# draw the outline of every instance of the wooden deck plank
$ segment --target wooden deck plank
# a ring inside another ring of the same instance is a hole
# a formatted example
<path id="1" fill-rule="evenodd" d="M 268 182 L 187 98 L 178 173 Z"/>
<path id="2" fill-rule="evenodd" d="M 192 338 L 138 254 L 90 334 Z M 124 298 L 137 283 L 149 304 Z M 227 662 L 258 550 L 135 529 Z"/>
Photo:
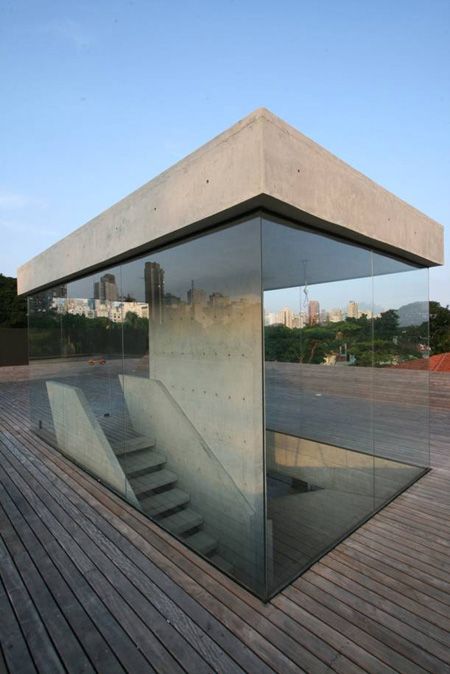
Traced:
<path id="1" fill-rule="evenodd" d="M 222 650 L 218 649 L 214 642 L 206 634 L 202 633 L 192 621 L 151 581 L 148 576 L 140 575 L 138 567 L 133 564 L 130 557 L 123 554 L 116 540 L 112 540 L 114 536 L 114 529 L 105 523 L 105 530 L 112 535 L 110 540 L 99 527 L 96 528 L 90 519 L 83 517 L 84 513 L 79 509 L 73 508 L 65 498 L 63 491 L 59 491 L 59 503 L 65 506 L 65 510 L 77 521 L 83 521 L 83 531 L 90 536 L 92 541 L 96 543 L 132 583 L 143 597 L 151 597 L 155 607 L 163 616 L 166 622 L 173 627 L 186 638 L 188 644 L 198 641 L 204 655 L 218 666 L 220 662 L 221 672 L 236 672 L 241 671 L 228 657 Z M 205 663 L 199 660 L 196 653 L 191 652 L 190 646 L 188 646 L 187 652 L 183 652 L 183 662 L 189 661 L 196 672 L 205 671 Z M 143 618 L 146 614 L 144 606 L 137 604 L 141 596 L 133 590 L 135 601 L 134 608 Z M 155 624 L 153 613 L 147 617 L 149 623 Z M 128 545 L 127 553 L 136 550 Z M 78 505 L 82 504 L 78 498 Z M 127 583 L 128 593 L 130 588 Z"/>
<path id="2" fill-rule="evenodd" d="M 306 572 L 305 576 L 311 583 L 324 590 L 336 601 L 349 607 L 354 614 L 356 619 L 369 625 L 372 633 L 379 636 L 388 645 L 406 658 L 410 659 L 419 667 L 425 671 L 430 671 L 439 674 L 444 670 L 445 663 L 423 648 L 423 646 L 433 648 L 432 640 L 426 638 L 417 631 L 410 628 L 400 620 L 391 616 L 380 608 L 349 590 L 344 579 L 338 574 L 328 573 L 318 562 L 313 571 Z"/>
<path id="3" fill-rule="evenodd" d="M 60 609 L 58 605 L 38 571 L 31 556 L 25 548 L 7 518 L 2 507 L 0 514 L 2 523 L 2 536 L 5 546 L 14 562 L 17 570 L 39 615 L 62 662 L 66 668 L 82 673 L 90 674 L 95 671 L 90 661 Z"/>
<path id="4" fill-rule="evenodd" d="M 424 553 L 431 556 L 438 564 L 440 568 L 446 569 L 450 563 L 448 557 L 450 545 L 442 536 L 440 540 L 433 539 L 424 532 L 420 533 L 417 529 L 410 530 L 404 526 L 397 526 L 390 521 L 386 522 L 381 518 L 373 518 L 367 530 L 373 532 L 390 540 L 397 540 L 400 534 L 403 542 L 404 539 L 410 550 Z"/>
<path id="5" fill-rule="evenodd" d="M 289 660 L 282 651 L 278 651 L 251 626 L 254 621 L 254 616 L 249 610 L 245 615 L 245 604 L 240 612 L 240 617 L 248 617 L 248 622 L 237 621 L 234 615 L 218 602 L 214 602 L 212 611 L 219 616 L 221 622 L 231 629 L 243 641 L 247 643 L 257 650 L 259 656 L 274 667 L 276 671 L 297 672 L 301 670 Z M 182 551 L 183 557 L 186 552 L 192 559 L 192 554 L 183 546 L 163 531 L 148 521 L 145 517 L 109 492 L 98 486 L 96 482 L 71 465 L 65 465 L 63 460 L 64 469 L 62 475 L 69 475 L 73 469 L 80 483 L 84 481 L 109 506 L 105 516 L 111 519 L 111 512 L 123 514 L 129 510 L 130 519 L 136 526 L 135 517 L 143 519 L 145 534 L 151 528 L 158 537 L 165 536 L 169 544 L 164 549 L 168 557 L 161 557 L 162 564 L 166 567 L 174 556 L 175 548 Z M 289 643 L 283 642 L 283 648 L 290 650 L 296 659 L 300 656 L 313 667 L 320 668 L 320 660 L 310 654 L 294 642 L 292 648 L 288 649 Z M 198 580 L 206 576 L 196 565 L 203 563 L 207 570 L 216 570 L 194 555 L 195 564 L 191 564 L 191 569 L 198 569 Z M 268 640 L 274 640 L 274 626 L 266 625 L 263 620 L 262 630 Z M 263 662 L 252 662 L 261 672 L 265 671 Z M 133 536 L 133 530 L 125 527 L 126 534 Z M 183 581 L 192 584 L 191 576 L 187 576 Z M 208 597 L 201 594 L 201 598 L 207 601 Z M 60 456 L 54 455 L 55 460 L 60 461 Z M 239 653 L 235 653 L 234 658 L 239 657 Z M 149 546 L 150 551 L 155 551 Z M 220 572 L 215 572 L 220 576 Z"/>
<path id="6" fill-rule="evenodd" d="M 27 380 L 21 367 L 8 375 L 15 380 L 7 382 L 0 370 L 0 431 L 3 435 L 0 502 L 19 543 L 29 554 L 39 577 L 58 603 L 67 633 L 81 646 L 94 670 L 100 671 L 101 657 L 94 659 L 93 644 L 98 644 L 119 672 L 175 671 L 272 672 L 368 672 L 383 673 L 450 672 L 448 628 L 450 623 L 449 567 L 450 563 L 450 446 L 450 377 L 435 384 L 431 447 L 434 470 L 345 540 L 293 584 L 266 605 L 182 545 L 30 432 L 27 419 Z M 18 644 L 34 637 L 24 629 L 25 613 L 18 615 L 0 585 L 0 605 L 9 607 L 0 618 L 9 621 Z M 50 645 L 61 668 L 62 661 L 22 580 L 27 605 Z M 45 671 L 33 661 L 36 637 L 22 651 L 25 672 Z M 8 670 L 14 672 L 3 638 L 2 649 Z M 195 653 L 192 664 L 182 660 L 182 653 Z M 92 643 L 84 632 L 94 623 Z M 152 637 L 154 649 L 145 646 L 145 635 Z M 151 625 L 156 615 L 159 626 Z"/>
<path id="7" fill-rule="evenodd" d="M 134 544 L 130 546 L 130 540 L 122 536 L 109 522 L 106 518 L 99 518 L 98 513 L 93 510 L 88 501 L 81 500 L 77 505 L 96 527 L 116 545 L 116 562 L 124 569 L 129 569 L 131 559 L 146 575 L 147 579 L 153 581 L 151 585 L 137 578 L 136 582 L 144 593 L 158 594 L 161 599 L 170 597 L 174 603 L 169 618 L 174 625 L 181 617 L 180 608 L 192 613 L 198 623 L 221 641 L 223 631 L 219 622 L 215 620 L 211 614 L 202 610 L 180 586 L 174 588 L 173 584 L 168 581 L 168 577 Z M 221 666 L 221 671 L 228 671 L 226 654 L 203 635 L 202 640 L 202 647 L 206 648 L 208 657 L 217 659 L 216 666 Z M 190 623 L 185 619 L 181 622 L 188 623 L 189 632 L 188 636 L 190 640 L 201 637 L 194 622 Z M 62 480 L 57 480 L 57 487 L 70 498 L 70 491 Z M 262 669 L 262 662 L 248 660 L 241 665 L 249 667 L 253 666 Z M 232 639 L 224 643 L 233 654 L 233 648 L 236 644 Z"/>
<path id="8" fill-rule="evenodd" d="M 365 546 L 375 549 L 382 549 L 386 555 L 396 560 L 404 562 L 409 565 L 413 564 L 414 573 L 419 573 L 431 583 L 448 593 L 450 589 L 449 577 L 445 570 L 440 569 L 436 564 L 429 563 L 428 558 L 425 554 L 419 555 L 408 553 L 401 544 L 395 545 L 392 541 L 380 536 L 376 536 L 367 530 L 358 530 L 354 536 L 354 540 L 361 542 Z"/>
<path id="9" fill-rule="evenodd" d="M 248 662 L 249 665 L 253 664 L 253 666 L 257 666 L 263 671 L 262 663 L 257 661 L 252 662 Z M 120 512 L 124 505 L 122 501 L 119 501 L 117 504 L 118 511 Z M 86 480 L 91 483 L 97 490 L 98 488 L 97 484 L 89 478 Z M 78 473 L 80 478 L 87 478 L 82 473 L 77 470 L 79 469 L 74 469 L 76 473 Z M 101 490 L 105 497 L 110 498 L 109 492 L 105 492 L 101 487 Z M 106 515 L 108 519 L 111 519 L 111 512 L 109 511 Z M 73 468 L 70 464 L 67 467 L 67 471 L 71 472 L 69 471 Z M 67 473 L 62 472 L 62 476 L 63 475 L 67 477 Z M 209 624 L 211 621 L 211 616 L 209 616 Z"/>
<path id="10" fill-rule="evenodd" d="M 386 512 L 383 511 L 377 515 L 377 523 L 384 525 L 391 531 L 395 531 L 403 535 L 405 533 L 413 538 L 413 540 L 419 540 L 423 546 L 433 548 L 437 544 L 438 550 L 442 549 L 443 554 L 447 554 L 450 547 L 450 541 L 446 537 L 434 532 L 418 518 L 417 520 L 409 520 L 404 517 L 400 519 L 396 513 L 392 511 Z"/>
<path id="11" fill-rule="evenodd" d="M 8 492 L 8 499 L 3 495 L 1 500 L 6 513 L 21 537 L 23 544 L 30 550 L 34 551 L 33 558 L 41 573 L 46 579 L 68 621 L 96 667 L 105 668 L 112 673 L 128 671 L 126 667 L 122 667 L 110 646 L 116 647 L 124 641 L 125 635 L 111 624 L 111 615 L 102 609 L 103 605 L 95 594 L 86 591 L 86 583 L 72 562 L 31 509 L 22 495 L 8 479 L 0 467 L 0 481 Z M 144 668 L 146 663 L 140 658 L 129 662 L 130 671 L 137 666 Z M 104 636 L 114 632 L 116 639 L 109 645 Z M 121 652 L 120 646 L 117 653 L 120 658 Z M 29 526 L 33 523 L 33 529 Z"/>
<path id="12" fill-rule="evenodd" d="M 387 591 L 378 583 L 358 572 L 354 567 L 343 564 L 333 555 L 328 555 L 326 559 L 322 559 L 322 566 L 326 567 L 328 575 L 335 578 L 339 577 L 340 586 L 344 587 L 357 596 L 371 603 L 405 624 L 413 628 L 415 632 L 422 632 L 419 636 L 409 630 L 409 638 L 416 640 L 417 635 L 423 642 L 422 634 L 431 638 L 431 642 L 427 640 L 427 647 L 445 662 L 450 662 L 450 633 L 448 629 L 443 629 L 445 621 L 448 627 L 449 621 L 442 620 L 438 626 L 430 616 L 423 618 L 423 610 L 414 603 L 406 600 L 400 595 L 392 590 Z M 440 642 L 433 645 L 433 641 Z M 400 624 L 401 631 L 404 625 Z"/>
<path id="13" fill-rule="evenodd" d="M 25 674 L 36 674 L 37 671 L 35 666 L 24 634 L 21 626 L 8 597 L 2 578 L 0 576 L 0 630 L 2 651 L 1 656 L 1 666 L 0 671 L 19 671 Z M 0 554 L 0 562 L 3 563 L 4 559 Z"/>
<path id="14" fill-rule="evenodd" d="M 396 671 L 385 662 L 383 662 L 365 649 L 361 643 L 360 635 L 352 634 L 352 639 L 342 633 L 340 622 L 335 620 L 326 620 L 321 612 L 316 610 L 310 611 L 305 607 L 307 602 L 302 601 L 301 605 L 293 601 L 284 592 L 272 600 L 272 604 L 291 617 L 299 624 L 306 624 L 331 644 L 344 655 L 349 656 L 342 664 L 344 674 L 352 669 L 349 665 L 349 659 L 355 664 L 357 669 L 368 670 L 382 674 L 389 674 Z M 337 661 L 333 662 L 333 668 L 336 669 Z"/>
<path id="15" fill-rule="evenodd" d="M 364 585 L 373 586 L 380 595 L 389 598 L 420 616 L 429 623 L 443 628 L 445 637 L 449 639 L 450 629 L 450 615 L 447 609 L 427 595 L 416 592 L 412 598 L 410 587 L 406 584 L 399 580 L 395 580 L 385 573 L 381 573 L 373 566 L 359 560 L 357 555 L 347 556 L 342 547 L 333 551 L 327 555 L 326 563 L 335 559 L 344 565 L 348 566 L 350 575 Z M 341 568 L 341 572 L 345 574 L 349 572 Z"/>
<path id="16" fill-rule="evenodd" d="M 365 563 L 369 565 L 376 564 L 378 569 L 382 569 L 385 574 L 394 578 L 400 578 L 403 582 L 411 587 L 411 592 L 415 592 L 419 591 L 424 597 L 426 602 L 428 597 L 436 599 L 439 603 L 437 606 L 441 605 L 441 612 L 448 616 L 450 601 L 450 594 L 435 587 L 426 574 L 420 574 L 411 564 L 407 564 L 387 556 L 382 548 L 378 550 L 359 543 L 353 536 L 342 543 L 339 549 L 348 550 L 350 555 L 357 559 L 362 557 Z"/>
<path id="17" fill-rule="evenodd" d="M 130 520 L 136 526 L 136 519 L 140 519 L 143 525 L 142 530 L 147 534 L 151 529 L 159 537 L 164 537 L 169 544 L 168 556 L 173 557 L 173 547 L 182 552 L 183 556 L 187 554 L 192 569 L 197 568 L 199 580 L 203 580 L 206 576 L 204 571 L 214 574 L 223 581 L 229 581 L 226 577 L 198 557 L 194 556 L 183 546 L 159 528 L 154 525 L 140 513 L 107 491 L 101 488 L 81 471 L 64 460 L 53 450 L 49 448 L 53 461 L 62 462 L 64 469 L 61 474 L 65 476 L 73 471 L 77 475 L 78 485 L 82 482 L 90 489 L 94 490 L 98 497 L 108 503 L 110 517 L 112 508 L 122 516 L 129 512 Z M 263 620 L 257 625 L 266 639 L 261 639 L 249 626 L 254 623 L 254 616 L 243 603 L 240 607 L 240 617 L 248 617 L 248 624 L 237 623 L 236 632 L 244 640 L 248 629 L 249 635 L 248 640 L 258 651 L 261 656 L 273 661 L 273 667 L 279 665 L 282 671 L 297 671 L 281 651 L 272 651 L 267 639 L 274 641 L 277 636 L 286 637 L 272 626 Z M 301 658 L 312 667 L 320 667 L 320 661 L 302 648 L 300 644 L 293 642 L 293 647 L 289 649 L 289 640 L 285 638 L 282 648 L 291 653 L 296 659 Z M 226 613 L 220 613 L 225 621 L 230 619 L 233 627 L 233 616 Z M 225 608 L 216 604 L 214 611 L 221 610 Z M 241 591 L 240 587 L 231 581 L 232 586 Z M 255 599 L 251 594 L 245 593 L 248 598 Z M 264 606 L 259 600 L 255 600 L 259 606 Z M 195 560 L 194 566 L 190 560 Z M 202 570 L 198 569 L 199 564 Z"/>
<path id="18" fill-rule="evenodd" d="M 60 674 L 66 671 L 45 626 L 32 600 L 17 568 L 3 539 L 3 532 L 4 526 L 2 521 L 2 538 L 0 542 L 1 576 L 5 592 L 9 598 L 10 605 L 16 616 L 33 661 L 40 673 L 46 672 Z M 14 665 L 10 672 L 21 671 L 21 667 L 27 668 L 31 665 L 28 660 L 26 650 L 22 653 L 23 661 L 17 661 L 17 646 L 14 650 Z M 7 641 L 4 647 L 2 643 L 2 649 L 9 655 L 8 638 L 13 632 L 8 630 L 5 634 Z M 19 645 L 17 641 L 17 636 L 14 631 L 15 646 Z M 13 622 L 11 618 L 9 625 Z"/>
<path id="19" fill-rule="evenodd" d="M 8 464 L 8 472 L 14 479 L 17 486 L 40 513 L 40 516 L 61 540 L 66 540 L 67 549 L 73 550 L 78 545 L 78 556 L 81 552 L 87 559 L 88 568 L 83 564 L 87 578 L 92 578 L 91 585 L 104 588 L 106 598 L 123 624 L 127 623 L 136 635 L 140 634 L 140 646 L 143 653 L 163 671 L 170 672 L 182 672 L 183 668 L 175 657 L 184 662 L 191 657 L 201 672 L 212 671 L 200 660 L 186 642 L 173 640 L 173 628 L 149 604 L 144 595 L 139 595 L 123 573 L 116 569 L 103 552 L 88 537 L 83 530 L 87 524 L 83 521 L 83 529 L 78 523 L 78 519 L 70 517 L 56 500 L 52 499 L 32 473 L 27 474 L 25 480 L 16 457 L 8 457 L 0 446 L 0 451 Z M 166 648 L 158 638 L 166 639 Z M 151 625 L 152 629 L 146 626 Z"/>
<path id="20" fill-rule="evenodd" d="M 298 581 L 284 590 L 283 595 L 289 598 L 294 604 L 305 607 L 308 612 L 319 617 L 328 624 L 334 627 L 341 633 L 342 637 L 352 639 L 364 648 L 368 656 L 373 656 L 387 667 L 391 667 L 396 671 L 407 674 L 428 671 L 418 666 L 396 648 L 392 641 L 384 639 L 384 632 L 377 629 L 377 625 L 370 620 L 365 614 L 360 614 L 344 603 L 336 600 L 333 595 L 302 577 L 301 582 Z M 369 672 L 374 671 L 367 657 L 366 668 Z"/>
<path id="21" fill-rule="evenodd" d="M 275 641 L 277 636 L 281 637 L 283 646 L 286 652 L 292 654 L 292 657 L 296 658 L 300 655 L 303 662 L 312 668 L 311 671 L 315 671 L 320 665 L 317 660 L 312 657 L 310 653 L 304 652 L 302 647 L 297 643 L 292 643 L 292 647 L 290 647 L 289 639 L 285 636 L 283 642 L 283 635 L 265 620 L 262 620 L 255 625 L 265 638 Z M 232 604 L 233 610 L 237 610 L 242 617 L 248 617 L 249 624 L 255 624 L 255 618 L 252 614 L 245 605 L 236 601 Z M 137 517 L 142 518 L 145 522 L 145 531 L 147 532 L 149 528 L 149 524 L 141 514 L 125 505 L 121 503 L 118 508 L 122 510 L 128 507 L 133 518 Z M 208 572 L 216 573 L 221 577 L 222 583 L 228 580 L 209 565 L 203 562 L 204 565 Z M 250 598 L 255 601 L 257 606 L 265 607 L 262 603 L 247 593 L 245 593 L 247 600 Z M 203 581 L 206 577 L 204 573 L 200 572 L 197 577 Z M 216 589 L 217 596 L 221 599 L 225 596 L 223 592 L 218 594 Z M 259 641 L 260 647 L 264 644 L 267 650 L 267 645 L 264 641 Z M 177 545 L 177 542 L 170 538 L 172 545 Z M 203 563 L 201 559 L 196 558 L 197 564 Z M 289 627 L 286 627 L 286 635 L 290 632 Z M 239 591 L 240 587 L 230 581 Z M 165 533 L 158 529 L 159 536 Z M 187 549 L 181 546 L 182 549 L 185 553 Z M 195 573 L 191 568 L 190 574 Z"/>

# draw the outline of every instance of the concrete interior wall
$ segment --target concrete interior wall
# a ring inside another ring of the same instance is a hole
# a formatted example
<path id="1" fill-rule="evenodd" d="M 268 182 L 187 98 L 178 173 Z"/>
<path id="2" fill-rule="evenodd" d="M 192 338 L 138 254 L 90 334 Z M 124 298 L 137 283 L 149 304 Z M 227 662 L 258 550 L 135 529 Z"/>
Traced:
<path id="1" fill-rule="evenodd" d="M 173 436 L 175 426 L 169 429 L 170 399 L 159 400 L 157 426 L 157 443 L 161 439 L 169 456 L 184 452 L 185 460 L 179 479 L 189 483 L 191 498 L 197 491 L 199 511 L 216 531 L 220 540 L 228 549 L 229 558 L 240 565 L 245 574 L 260 574 L 263 557 L 264 488 L 261 304 L 259 296 L 243 303 L 216 307 L 213 314 L 202 314 L 201 308 L 195 317 L 176 310 L 166 313 L 163 323 L 150 321 L 149 355 L 150 379 L 161 382 L 203 441 L 208 450 L 200 449 L 198 438 L 187 444 L 186 432 Z M 154 412 L 154 402 L 148 400 L 148 413 Z"/>

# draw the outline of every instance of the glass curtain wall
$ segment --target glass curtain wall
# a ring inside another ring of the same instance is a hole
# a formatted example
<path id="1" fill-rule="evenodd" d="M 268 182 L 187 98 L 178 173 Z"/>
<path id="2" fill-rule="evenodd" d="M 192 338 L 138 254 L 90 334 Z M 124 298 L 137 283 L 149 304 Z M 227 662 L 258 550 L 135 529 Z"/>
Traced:
<path id="1" fill-rule="evenodd" d="M 265 596 L 263 404 L 260 217 L 257 217 L 49 290 L 29 298 L 30 351 L 33 375 L 32 416 L 34 428 L 75 462 L 92 473 L 184 543 L 260 595 Z"/>
<path id="2" fill-rule="evenodd" d="M 265 389 L 266 421 L 268 594 L 273 593 L 288 582 L 384 503 L 419 476 L 429 464 L 428 391 L 428 271 L 341 240 L 264 218 L 262 226 L 265 353 Z"/>
<path id="3" fill-rule="evenodd" d="M 32 379 L 32 420 L 35 431 L 180 540 L 266 600 L 416 477 L 429 465 L 428 392 L 428 271 L 360 246 L 266 216 L 257 216 L 185 241 L 29 297 L 29 330 Z"/>

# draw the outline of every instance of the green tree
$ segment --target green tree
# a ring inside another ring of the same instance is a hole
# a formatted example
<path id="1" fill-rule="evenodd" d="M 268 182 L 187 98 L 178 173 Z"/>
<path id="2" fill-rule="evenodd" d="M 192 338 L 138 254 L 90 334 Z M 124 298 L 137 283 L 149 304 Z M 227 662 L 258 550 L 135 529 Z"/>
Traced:
<path id="1" fill-rule="evenodd" d="M 23 328 L 27 327 L 27 320 L 26 299 L 17 296 L 17 282 L 16 278 L 4 276 L 0 272 L 0 326 L 4 327 Z"/>
<path id="2" fill-rule="evenodd" d="M 391 309 L 384 312 L 382 312 L 379 318 L 374 321 L 376 336 L 380 339 L 392 339 L 398 335 L 399 319 L 397 311 Z"/>
<path id="3" fill-rule="evenodd" d="M 439 302 L 433 301 L 429 302 L 430 322 L 430 340 L 431 354 L 433 355 L 450 351 L 450 310 L 448 306 L 442 307 Z"/>

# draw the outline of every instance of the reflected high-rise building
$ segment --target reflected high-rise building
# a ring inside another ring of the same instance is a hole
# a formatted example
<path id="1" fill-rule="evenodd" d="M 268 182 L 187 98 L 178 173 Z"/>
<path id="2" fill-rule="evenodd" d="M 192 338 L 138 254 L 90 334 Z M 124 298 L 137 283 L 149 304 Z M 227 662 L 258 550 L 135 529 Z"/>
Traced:
<path id="1" fill-rule="evenodd" d="M 320 305 L 318 301 L 314 300 L 310 300 L 308 304 L 308 325 L 315 325 L 319 324 L 320 320 Z"/>
<path id="2" fill-rule="evenodd" d="M 183 304 L 181 298 L 177 296 L 172 293 L 165 293 L 164 298 L 164 306 L 167 307 L 178 307 Z"/>
<path id="3" fill-rule="evenodd" d="M 283 308 L 278 314 L 278 323 L 279 323 L 289 328 L 293 328 L 294 315 L 293 311 L 288 307 Z"/>
<path id="4" fill-rule="evenodd" d="M 329 314 L 326 310 L 322 309 L 321 311 L 320 309 L 320 322 L 321 324 L 325 324 L 328 322 L 329 318 Z"/>
<path id="5" fill-rule="evenodd" d="M 200 288 L 196 288 L 194 285 L 194 280 L 191 283 L 191 288 L 187 292 L 187 304 L 191 313 L 191 316 L 196 320 L 202 322 L 205 315 L 205 307 L 207 306 L 208 298 L 206 291 Z"/>
<path id="6" fill-rule="evenodd" d="M 278 314 L 273 312 L 269 312 L 265 311 L 264 314 L 264 325 L 267 326 L 273 325 L 277 324 L 278 320 Z"/>
<path id="7" fill-rule="evenodd" d="M 145 300 L 149 307 L 150 319 L 161 323 L 163 319 L 164 301 L 164 272 L 159 263 L 153 262 L 146 262 L 144 270 L 145 296 Z"/>
<path id="8" fill-rule="evenodd" d="M 329 311 L 329 322 L 331 323 L 335 323 L 343 321 L 343 317 L 344 318 L 342 309 L 338 308 L 334 308 Z"/>
<path id="9" fill-rule="evenodd" d="M 358 318 L 359 316 L 359 310 L 358 303 L 355 301 L 350 301 L 348 302 L 347 313 L 347 317 L 350 318 Z"/>
<path id="10" fill-rule="evenodd" d="M 191 288 L 187 292 L 187 304 L 192 305 L 199 306 L 206 305 L 208 299 L 207 294 L 204 290 L 200 288 L 195 288 L 193 284 Z"/>
<path id="11" fill-rule="evenodd" d="M 231 302 L 230 297 L 226 296 L 219 292 L 214 292 L 209 295 L 209 304 L 213 309 L 222 308 L 229 306 Z"/>
<path id="12" fill-rule="evenodd" d="M 33 309 L 34 311 L 45 312 L 56 308 L 57 300 L 62 300 L 67 297 L 67 289 L 66 285 L 60 285 L 42 292 L 34 298 L 34 304 Z"/>
<path id="13" fill-rule="evenodd" d="M 94 298 L 103 302 L 108 301 L 118 301 L 119 295 L 115 275 L 110 273 L 107 273 L 102 276 L 98 282 L 94 282 Z"/>

